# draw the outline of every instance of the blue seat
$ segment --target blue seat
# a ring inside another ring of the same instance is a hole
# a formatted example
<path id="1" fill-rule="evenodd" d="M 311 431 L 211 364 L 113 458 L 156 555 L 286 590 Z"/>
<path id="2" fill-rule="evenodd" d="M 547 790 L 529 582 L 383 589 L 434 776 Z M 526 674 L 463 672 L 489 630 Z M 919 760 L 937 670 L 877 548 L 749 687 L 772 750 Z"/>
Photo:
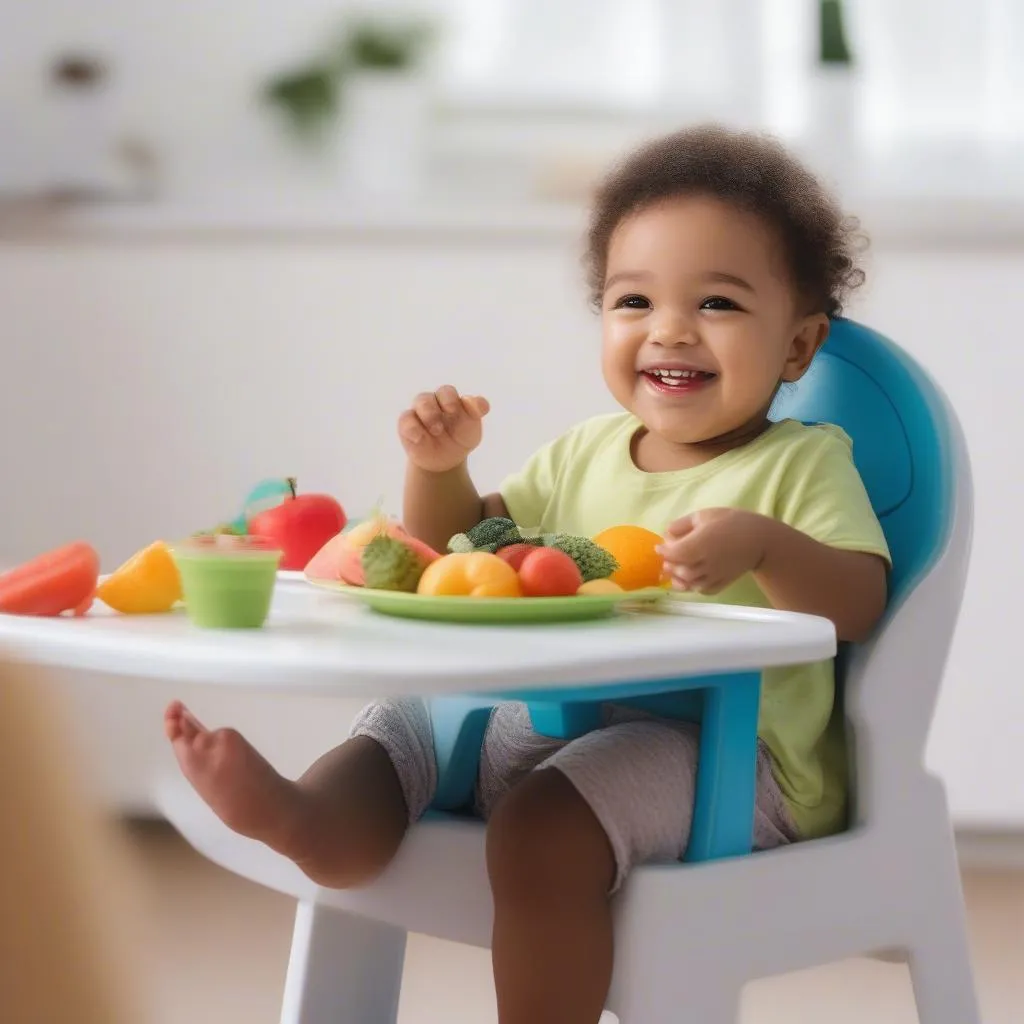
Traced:
<path id="1" fill-rule="evenodd" d="M 952 505 L 954 464 L 941 400 L 928 378 L 900 349 L 876 332 L 847 319 L 836 319 L 828 339 L 803 380 L 782 390 L 773 409 L 773 418 L 832 423 L 844 429 L 853 439 L 855 460 L 891 548 L 894 563 L 890 581 L 890 606 L 900 601 L 927 572 L 944 545 L 949 530 Z M 676 693 L 645 695 L 645 681 L 625 682 L 615 697 L 667 716 L 702 722 L 702 745 L 694 819 L 687 860 L 709 860 L 751 851 L 759 674 L 699 680 L 681 679 Z M 483 738 L 494 697 L 438 699 L 430 704 L 440 781 L 432 809 L 450 812 L 465 809 L 471 801 Z M 578 688 L 546 692 L 540 701 L 535 693 L 504 695 L 527 701 L 535 729 L 546 735 L 571 738 L 598 726 L 599 704 L 610 692 Z"/>

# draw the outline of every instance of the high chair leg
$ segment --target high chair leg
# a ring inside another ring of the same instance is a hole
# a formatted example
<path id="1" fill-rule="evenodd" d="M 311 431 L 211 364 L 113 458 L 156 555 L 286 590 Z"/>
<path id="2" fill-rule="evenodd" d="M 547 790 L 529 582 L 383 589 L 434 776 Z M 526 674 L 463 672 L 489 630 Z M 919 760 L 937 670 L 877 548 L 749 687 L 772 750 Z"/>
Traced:
<path id="1" fill-rule="evenodd" d="M 713 971 L 691 972 L 679 966 L 674 974 L 646 973 L 614 985 L 608 1007 L 621 1024 L 664 1024 L 667 1020 L 679 1024 L 738 1024 L 742 986 L 734 984 L 732 979 Z"/>
<path id="2" fill-rule="evenodd" d="M 662 1024 L 666 1021 L 673 1021 L 679 1024 L 739 1024 L 739 998 L 736 992 L 703 990 L 694 991 L 681 998 L 662 989 L 639 996 L 636 1000 L 628 1000 L 613 1009 L 620 1024 Z"/>
<path id="3" fill-rule="evenodd" d="M 910 969 L 920 1024 L 982 1024 L 976 997 L 972 968 L 959 898 L 953 899 L 952 894 L 934 893 L 930 915 L 922 919 L 909 951 Z"/>
<path id="4" fill-rule="evenodd" d="M 405 930 L 313 903 L 299 902 L 297 911 L 283 1001 L 281 1024 L 396 1024 L 406 942 Z"/>
<path id="5" fill-rule="evenodd" d="M 919 888 L 910 912 L 915 926 L 907 950 L 916 1003 L 921 1024 L 981 1024 L 968 941 L 960 877 L 952 839 L 944 837 L 945 841 L 936 840 L 930 855 L 931 865 L 926 877 L 919 880 Z"/>

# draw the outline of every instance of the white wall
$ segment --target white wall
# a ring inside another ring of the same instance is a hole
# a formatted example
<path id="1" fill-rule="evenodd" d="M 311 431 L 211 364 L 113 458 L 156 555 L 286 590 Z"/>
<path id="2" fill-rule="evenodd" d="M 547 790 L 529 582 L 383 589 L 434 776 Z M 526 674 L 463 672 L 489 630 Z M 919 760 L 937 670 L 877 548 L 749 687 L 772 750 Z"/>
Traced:
<path id="1" fill-rule="evenodd" d="M 407 247 L 386 242 L 357 245 L 186 246 L 181 244 L 0 248 L 0 305 L 9 326 L 0 354 L 1 474 L 22 481 L 21 501 L 4 509 L 0 562 L 61 539 L 70 528 L 95 540 L 110 565 L 156 535 L 182 534 L 230 516 L 253 483 L 269 475 L 297 475 L 303 489 L 329 488 L 357 515 L 383 497 L 392 510 L 401 507 L 401 460 L 394 424 L 397 414 L 416 392 L 450 381 L 493 398 L 490 438 L 477 466 L 483 481 L 493 485 L 553 431 L 567 426 L 606 400 L 598 373 L 596 338 L 575 268 L 558 246 L 527 243 L 508 248 L 440 241 Z"/>
<path id="2" fill-rule="evenodd" d="M 579 418 L 610 407 L 598 373 L 597 329 L 585 305 L 572 236 L 511 233 L 455 235 L 439 231 L 431 235 L 301 236 L 292 241 L 164 240 L 0 245 L 0 476 L 8 485 L 0 511 L 0 565 L 80 535 L 99 545 L 107 568 L 159 535 L 172 538 L 231 515 L 250 484 L 267 475 L 297 474 L 304 488 L 332 490 L 358 515 L 383 495 L 394 510 L 400 499 L 401 454 L 394 436 L 395 417 L 413 392 L 448 381 L 489 395 L 495 407 L 475 470 L 481 485 L 490 487 L 537 445 Z M 859 313 L 908 347 L 945 385 L 964 421 L 976 472 L 978 534 L 964 611 L 930 749 L 929 760 L 948 782 L 958 824 L 1024 828 L 1024 694 L 1017 669 L 1017 591 L 1024 567 L 1018 527 L 1024 512 L 1019 449 L 1024 423 L 1018 385 L 1024 374 L 1024 351 L 1016 340 L 1024 251 L 935 253 L 882 247 Z M 71 686 L 113 795 L 123 802 L 144 802 L 151 770 L 165 758 L 158 711 L 174 690 L 146 682 L 87 679 Z M 284 770 L 295 771 L 343 734 L 353 709 L 302 701 L 279 710 L 273 702 L 190 694 L 210 720 L 241 724 Z"/>

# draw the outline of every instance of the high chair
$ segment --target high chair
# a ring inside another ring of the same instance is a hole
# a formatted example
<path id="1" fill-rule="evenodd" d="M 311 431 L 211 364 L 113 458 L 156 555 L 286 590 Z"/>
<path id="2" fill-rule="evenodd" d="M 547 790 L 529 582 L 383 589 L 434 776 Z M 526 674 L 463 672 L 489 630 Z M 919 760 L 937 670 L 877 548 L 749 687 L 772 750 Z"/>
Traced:
<path id="1" fill-rule="evenodd" d="M 615 902 L 616 960 L 608 1007 L 625 1024 L 731 1024 L 737 1017 L 741 988 L 748 980 L 858 955 L 908 958 L 921 1024 L 979 1024 L 957 863 L 944 788 L 923 766 L 925 743 L 961 602 L 971 543 L 972 487 L 966 447 L 957 418 L 939 389 L 915 362 L 884 337 L 849 320 L 836 320 L 828 341 L 801 384 L 781 395 L 774 416 L 839 424 L 854 438 L 855 456 L 894 558 L 888 612 L 871 642 L 840 651 L 841 683 L 850 742 L 852 790 L 849 828 L 840 835 L 761 853 L 750 853 L 756 714 L 681 699 L 675 711 L 704 716 L 694 835 L 684 863 L 636 869 Z M 440 812 L 461 806 L 471 792 L 490 700 L 434 700 L 431 709 L 441 776 L 435 814 L 413 829 L 394 863 L 374 885 L 354 893 L 320 890 L 270 850 L 227 832 L 178 781 L 162 789 L 163 811 L 197 849 L 233 871 L 300 898 L 281 1024 L 384 1024 L 395 1021 L 407 930 L 485 947 L 491 942 L 491 912 L 481 823 Z M 592 725 L 595 693 L 561 688 L 557 677 L 543 699 L 525 693 L 538 730 L 572 736 Z"/>

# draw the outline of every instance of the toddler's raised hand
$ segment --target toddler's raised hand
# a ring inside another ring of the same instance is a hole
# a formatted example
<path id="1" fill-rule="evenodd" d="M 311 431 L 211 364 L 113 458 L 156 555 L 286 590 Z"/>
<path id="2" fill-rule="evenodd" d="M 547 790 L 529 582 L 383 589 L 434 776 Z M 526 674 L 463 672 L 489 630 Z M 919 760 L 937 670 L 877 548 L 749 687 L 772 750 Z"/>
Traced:
<path id="1" fill-rule="evenodd" d="M 398 426 L 399 435 L 410 462 L 427 472 L 447 472 L 460 466 L 479 445 L 482 439 L 482 419 L 489 412 L 490 406 L 486 399 L 476 396 L 461 396 L 454 387 L 445 386 L 435 391 L 419 394 L 409 409 L 400 416 Z"/>

